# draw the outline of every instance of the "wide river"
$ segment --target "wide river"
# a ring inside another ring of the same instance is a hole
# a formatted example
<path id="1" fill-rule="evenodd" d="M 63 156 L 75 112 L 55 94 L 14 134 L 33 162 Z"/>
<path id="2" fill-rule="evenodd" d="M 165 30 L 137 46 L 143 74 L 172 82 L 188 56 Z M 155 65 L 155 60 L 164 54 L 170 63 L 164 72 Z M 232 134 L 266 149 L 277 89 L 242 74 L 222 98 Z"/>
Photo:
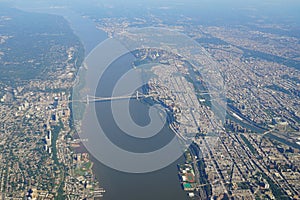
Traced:
<path id="1" fill-rule="evenodd" d="M 96 177 L 100 182 L 100 184 L 106 191 L 103 199 L 108 200 L 118 200 L 122 199 L 127 200 L 152 200 L 156 199 L 173 200 L 180 200 L 189 199 L 186 194 L 181 188 L 178 176 L 177 165 L 184 162 L 184 158 L 182 157 L 165 168 L 151 173 L 137 174 L 126 173 L 115 170 L 106 166 L 91 156 L 91 160 L 95 163 L 93 169 Z M 72 11 L 63 9 L 25 9 L 24 10 L 41 12 L 55 14 L 64 16 L 69 22 L 71 26 L 82 42 L 85 48 L 86 55 L 102 41 L 104 41 L 107 37 L 106 33 L 97 29 L 95 25 L 91 20 L 81 17 Z M 144 151 L 142 142 L 139 146 L 138 140 L 132 142 L 132 138 L 120 136 L 124 133 L 120 131 L 111 117 L 99 117 L 101 124 L 103 124 L 109 129 L 109 138 L 116 144 L 120 144 L 124 148 L 131 148 L 134 143 L 137 148 L 137 151 Z M 148 106 L 138 101 L 132 101 L 130 110 L 132 115 L 137 120 L 139 124 L 147 124 L 149 120 L 148 115 Z M 170 139 L 170 135 L 174 133 L 166 126 L 160 133 L 161 139 L 146 145 L 146 148 L 156 148 L 162 146 Z M 129 64 L 130 60 L 126 60 L 125 56 L 122 61 L 114 63 L 113 69 L 107 77 L 114 76 L 119 72 L 118 68 L 122 66 L 127 62 Z M 102 116 L 109 116 L 109 102 L 96 103 L 96 109 L 101 109 Z M 111 84 L 108 78 L 101 92 L 101 96 L 105 93 L 111 93 Z M 94 125 L 90 124 L 90 131 L 96 130 L 93 127 Z"/>

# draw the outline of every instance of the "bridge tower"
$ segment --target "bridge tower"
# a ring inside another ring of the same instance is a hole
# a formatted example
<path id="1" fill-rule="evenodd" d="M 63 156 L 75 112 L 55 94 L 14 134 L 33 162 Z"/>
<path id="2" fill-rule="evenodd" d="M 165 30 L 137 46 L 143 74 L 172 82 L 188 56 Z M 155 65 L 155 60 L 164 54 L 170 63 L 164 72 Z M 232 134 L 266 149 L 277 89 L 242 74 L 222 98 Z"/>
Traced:
<path id="1" fill-rule="evenodd" d="M 87 95 L 86 98 L 86 104 L 89 105 L 89 95 Z"/>
<path id="2" fill-rule="evenodd" d="M 139 100 L 139 93 L 140 92 L 136 91 L 136 99 Z"/>

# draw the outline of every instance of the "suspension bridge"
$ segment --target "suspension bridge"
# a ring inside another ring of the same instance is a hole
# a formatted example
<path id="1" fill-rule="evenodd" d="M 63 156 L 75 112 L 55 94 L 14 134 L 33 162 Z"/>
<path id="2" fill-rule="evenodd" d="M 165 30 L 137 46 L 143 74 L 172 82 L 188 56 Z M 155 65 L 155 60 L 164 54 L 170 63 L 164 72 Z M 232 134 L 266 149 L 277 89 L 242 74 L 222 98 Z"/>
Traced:
<path id="1" fill-rule="evenodd" d="M 80 99 L 60 100 L 59 103 L 67 104 L 70 103 L 85 103 L 87 104 L 97 102 L 112 101 L 117 100 L 134 99 L 139 100 L 145 98 L 158 96 L 158 94 L 152 93 L 148 94 L 144 94 L 142 93 L 137 91 L 135 94 L 129 95 L 118 96 L 106 97 L 97 97 L 89 95 L 86 95 L 86 97 L 81 99 Z M 43 105 L 53 104 L 53 101 L 47 101 L 43 102 L 38 102 L 38 105 L 44 104 Z"/>
<path id="2" fill-rule="evenodd" d="M 81 101 L 82 102 L 89 104 L 89 103 L 105 101 L 121 100 L 128 99 L 134 99 L 138 100 L 144 98 L 153 97 L 156 95 L 154 94 L 144 94 L 137 91 L 136 92 L 134 95 L 114 96 L 116 97 L 98 97 L 87 95 L 85 100 Z"/>

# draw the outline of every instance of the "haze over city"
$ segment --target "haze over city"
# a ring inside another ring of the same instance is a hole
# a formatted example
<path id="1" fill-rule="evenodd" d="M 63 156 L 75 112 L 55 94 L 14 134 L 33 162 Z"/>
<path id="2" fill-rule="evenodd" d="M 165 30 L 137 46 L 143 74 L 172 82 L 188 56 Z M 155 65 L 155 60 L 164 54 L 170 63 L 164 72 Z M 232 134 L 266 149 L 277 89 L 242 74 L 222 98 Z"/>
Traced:
<path id="1" fill-rule="evenodd" d="M 300 2 L 296 0 L 241 1 L 237 0 L 156 0 L 148 1 L 129 0 L 60 0 L 0 0 L 0 199 L 67 199 L 142 200 L 165 199 L 179 200 L 214 199 L 300 199 L 300 16 Z"/>

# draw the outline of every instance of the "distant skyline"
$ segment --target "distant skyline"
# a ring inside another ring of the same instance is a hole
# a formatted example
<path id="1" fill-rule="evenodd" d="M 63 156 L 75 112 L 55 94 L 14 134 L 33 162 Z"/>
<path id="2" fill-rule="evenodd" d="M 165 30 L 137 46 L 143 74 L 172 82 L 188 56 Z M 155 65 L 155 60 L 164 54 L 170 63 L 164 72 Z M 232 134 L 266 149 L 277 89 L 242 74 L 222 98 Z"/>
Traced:
<path id="1" fill-rule="evenodd" d="M 248 7 L 248 6 L 261 8 L 263 7 L 267 7 L 270 9 L 276 9 L 280 7 L 282 9 L 292 8 L 296 10 L 300 8 L 300 2 L 297 0 L 263 0 L 265 1 L 257 0 L 244 1 L 238 0 L 150 0 L 152 1 L 146 0 L 88 0 L 84 0 L 86 1 L 80 0 L 28 0 L 24 1 L 20 0 L 0 0 L 0 2 L 4 2 L 12 4 L 18 3 L 29 4 L 43 4 L 47 3 L 51 4 L 68 5 L 73 5 L 77 3 L 103 5 L 107 4 L 116 5 L 130 5 L 132 4 L 137 5 L 141 4 L 146 5 L 154 5 L 152 4 L 168 6 L 184 5 L 186 6 L 190 5 L 216 7 L 220 8 L 221 7 Z"/>
<path id="2" fill-rule="evenodd" d="M 19 0 L 0 0 L 0 4 L 4 2 L 12 6 L 24 6 L 28 7 L 33 6 L 44 6 L 48 5 L 53 6 L 84 7 L 113 9 L 116 8 L 133 9 L 134 13 L 134 6 L 154 9 L 175 10 L 182 10 L 180 11 L 190 10 L 193 12 L 204 12 L 213 15 L 215 14 L 220 15 L 226 15 L 236 13 L 240 15 L 249 13 L 256 14 L 260 16 L 269 16 L 274 18 L 274 20 L 294 18 L 292 19 L 296 21 L 300 21 L 300 16 L 299 12 L 300 8 L 300 1 L 296 0 L 263 0 L 265 1 L 257 0 L 244 1 L 238 0 L 168 0 L 129 0 L 84 0 L 25 0 L 27 1 Z"/>

